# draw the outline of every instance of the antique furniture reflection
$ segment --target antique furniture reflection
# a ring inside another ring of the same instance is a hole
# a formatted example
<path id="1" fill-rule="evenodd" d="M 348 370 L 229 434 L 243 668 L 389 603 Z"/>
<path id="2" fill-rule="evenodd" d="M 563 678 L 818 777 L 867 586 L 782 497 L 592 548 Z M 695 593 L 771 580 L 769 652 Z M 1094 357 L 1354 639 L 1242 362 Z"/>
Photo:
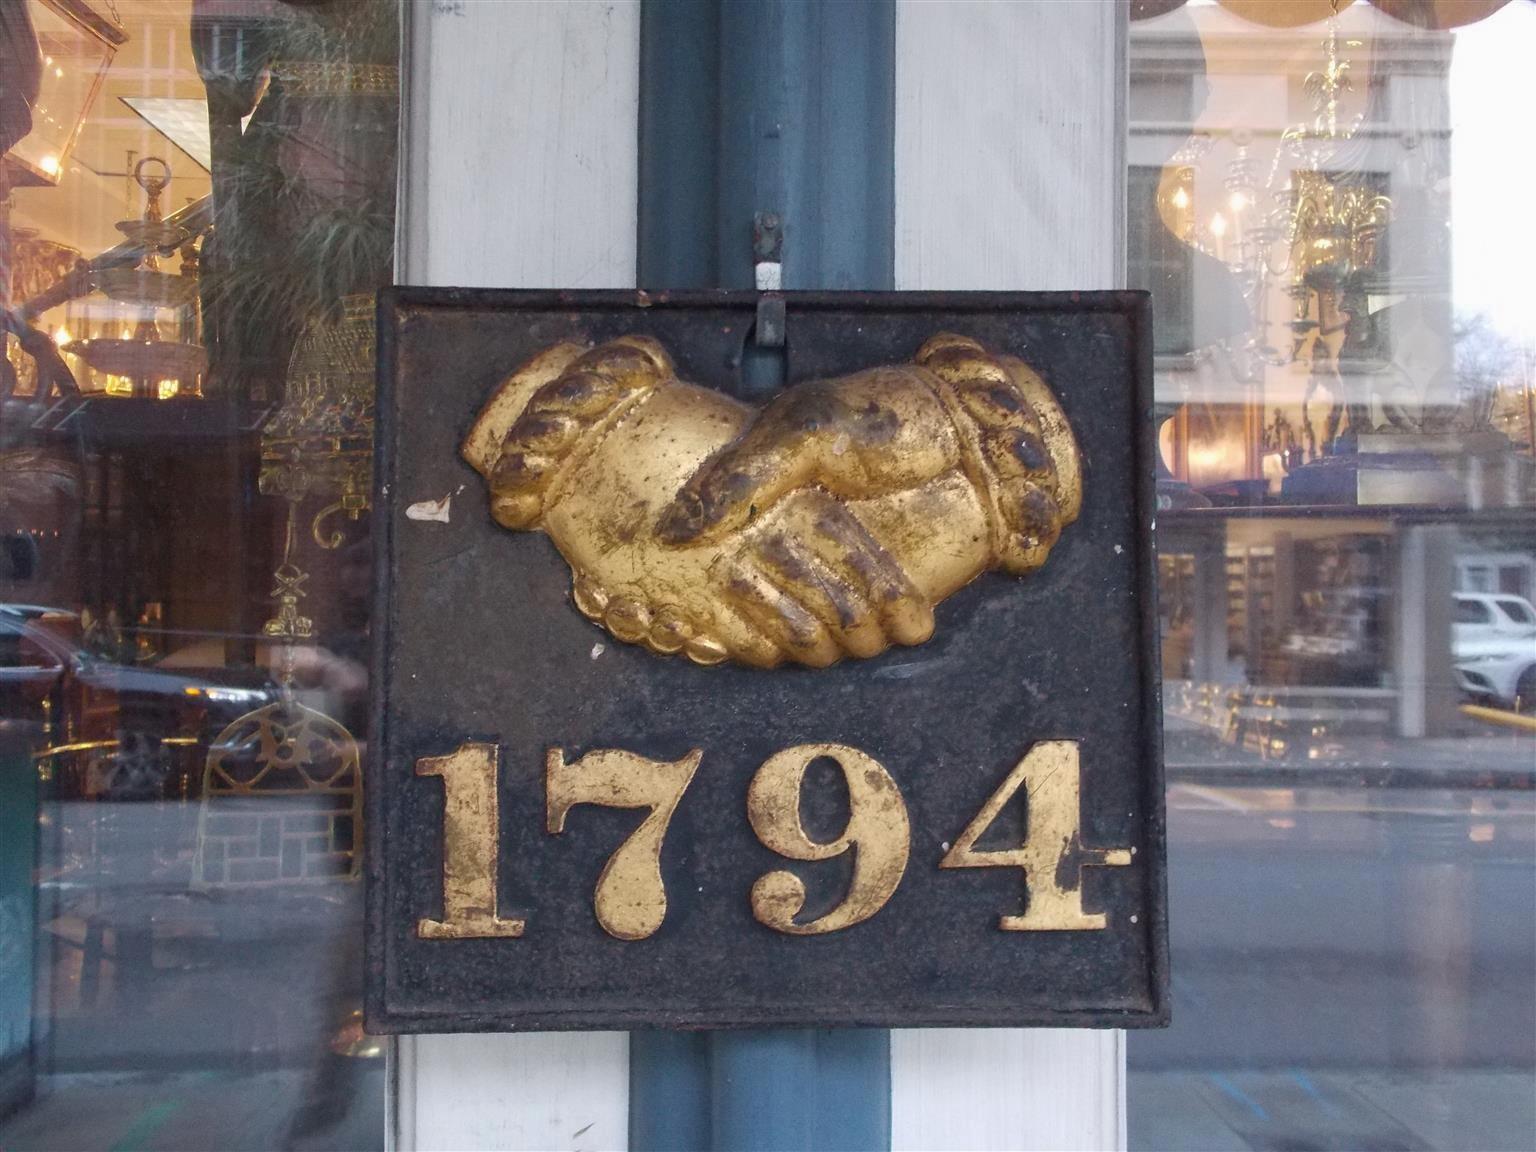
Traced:
<path id="1" fill-rule="evenodd" d="M 929 639 L 936 604 L 988 569 L 1023 575 L 1038 569 L 1081 505 L 1081 465 L 1073 433 L 1048 385 L 1026 364 L 959 335 L 938 334 L 909 362 L 792 386 L 759 410 L 680 380 L 666 351 L 652 339 L 632 335 L 592 349 L 570 344 L 552 346 L 513 374 L 488 403 L 462 445 L 462 454 L 487 479 L 493 517 L 507 529 L 546 531 L 570 565 L 576 606 L 618 639 L 709 665 L 726 660 L 766 668 L 787 660 L 815 667 Z"/>
<path id="2" fill-rule="evenodd" d="M 339 515 L 356 524 L 369 507 L 374 419 L 374 339 L 373 296 L 361 294 L 344 299 L 338 316 L 321 316 L 311 321 L 295 346 L 285 387 L 285 401 L 263 428 L 259 489 L 262 494 L 279 496 L 287 502 L 281 560 L 273 575 L 277 613 L 262 626 L 265 635 L 280 644 L 279 682 L 292 684 L 294 645 L 314 638 L 314 622 L 299 610 L 309 575 L 298 563 L 299 509 L 312 496 L 324 502 L 309 522 L 309 536 L 321 550 L 337 550 L 345 536 L 331 521 Z"/>
<path id="3" fill-rule="evenodd" d="M 195 888 L 283 885 L 357 878 L 361 864 L 362 796 L 359 748 L 349 732 L 334 720 L 287 697 L 236 719 L 211 742 L 202 779 L 192 881 Z"/>
<path id="4" fill-rule="evenodd" d="M 295 507 L 311 495 L 328 501 L 314 517 L 309 532 L 318 547 L 334 550 L 341 542 L 341 533 L 325 525 L 332 516 L 343 515 L 355 523 L 367 509 L 369 500 L 374 419 L 374 298 L 371 293 L 345 297 L 336 316 L 322 315 L 311 320 L 296 343 L 285 382 L 284 401 L 263 429 L 261 493 L 281 496 Z"/>
<path id="5" fill-rule="evenodd" d="M 310 575 L 296 563 L 299 508 L 312 495 L 328 501 L 312 519 L 309 531 L 316 545 L 329 551 L 342 545 L 342 532 L 325 526 L 332 515 L 344 514 L 355 523 L 369 507 L 373 424 L 374 326 L 372 296 L 353 296 L 344 301 L 338 317 L 319 317 L 309 324 L 295 346 L 282 405 L 263 429 L 259 491 L 287 501 L 281 561 L 273 573 L 276 613 L 263 624 L 263 634 L 278 645 L 277 676 L 282 699 L 236 720 L 214 743 L 205 778 L 205 797 L 287 793 L 320 800 L 330 817 L 302 814 L 291 836 L 279 816 L 274 831 L 247 833 L 272 850 L 270 862 L 248 867 L 249 852 L 241 848 L 238 867 L 221 841 L 208 839 L 208 814 L 200 815 L 197 875 L 203 876 L 214 857 L 253 883 L 259 877 L 279 881 L 356 874 L 361 815 L 361 784 L 356 741 L 342 724 L 298 701 L 294 693 L 296 648 L 316 637 L 314 622 L 300 610 Z M 342 857 L 351 862 L 339 873 L 334 866 Z"/>

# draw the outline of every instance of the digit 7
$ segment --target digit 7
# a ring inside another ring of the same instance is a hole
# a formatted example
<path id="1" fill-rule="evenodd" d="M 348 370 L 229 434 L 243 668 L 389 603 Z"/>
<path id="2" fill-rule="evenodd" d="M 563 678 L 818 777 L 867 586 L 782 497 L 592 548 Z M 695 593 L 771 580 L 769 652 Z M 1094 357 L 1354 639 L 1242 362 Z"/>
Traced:
<path id="1" fill-rule="evenodd" d="M 600 874 L 594 893 L 594 912 L 601 927 L 615 938 L 632 941 L 647 938 L 658 930 L 666 915 L 667 899 L 660 867 L 661 848 L 669 823 L 703 756 L 697 748 L 678 762 L 658 762 L 627 751 L 610 749 L 590 752 L 574 762 L 566 763 L 562 749 L 554 748 L 546 755 L 546 812 L 548 833 L 562 834 L 568 809 L 582 803 L 619 808 L 651 808 L 651 812 L 612 854 Z"/>

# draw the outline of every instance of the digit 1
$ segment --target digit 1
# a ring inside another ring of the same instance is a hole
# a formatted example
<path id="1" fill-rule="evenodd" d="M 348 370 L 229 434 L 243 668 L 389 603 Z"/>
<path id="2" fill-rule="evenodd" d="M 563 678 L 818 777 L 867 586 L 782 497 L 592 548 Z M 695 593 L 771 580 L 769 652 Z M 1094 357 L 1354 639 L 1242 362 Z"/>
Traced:
<path id="1" fill-rule="evenodd" d="M 494 744 L 467 742 L 447 756 L 422 758 L 416 762 L 416 775 L 442 777 L 444 796 L 443 837 L 443 919 L 421 918 L 417 924 L 417 936 L 423 939 L 460 939 L 522 936 L 525 925 L 524 919 L 503 919 L 497 914 L 498 828 L 498 780 L 499 748 Z"/>
<path id="2" fill-rule="evenodd" d="M 1081 844 L 1080 765 L 1077 741 L 1044 741 L 1032 747 L 978 812 L 940 862 L 940 868 L 1021 866 L 1028 895 L 1023 916 L 1003 915 L 999 927 L 1007 931 L 1105 929 L 1107 914 L 1084 912 L 1081 897 L 1081 868 L 1088 866 L 1125 866 L 1133 860 L 1129 849 L 1092 849 Z M 1026 789 L 1026 821 L 1024 843 L 1018 848 L 977 851 L 974 846 L 1021 785 Z"/>

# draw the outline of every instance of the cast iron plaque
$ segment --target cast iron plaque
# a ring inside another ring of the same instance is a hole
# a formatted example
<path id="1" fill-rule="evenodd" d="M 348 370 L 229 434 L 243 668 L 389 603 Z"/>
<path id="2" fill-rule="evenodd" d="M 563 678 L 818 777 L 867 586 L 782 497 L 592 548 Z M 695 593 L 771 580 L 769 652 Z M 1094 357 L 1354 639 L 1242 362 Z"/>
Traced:
<path id="1" fill-rule="evenodd" d="M 1150 312 L 1145 293 L 786 295 L 785 392 L 766 406 L 743 389 L 775 352 L 754 349 L 755 294 L 403 290 L 380 300 L 374 708 L 368 772 L 368 1027 L 376 1032 L 754 1026 L 1150 1026 L 1168 1021 L 1163 800 L 1152 524 L 1154 501 Z"/>

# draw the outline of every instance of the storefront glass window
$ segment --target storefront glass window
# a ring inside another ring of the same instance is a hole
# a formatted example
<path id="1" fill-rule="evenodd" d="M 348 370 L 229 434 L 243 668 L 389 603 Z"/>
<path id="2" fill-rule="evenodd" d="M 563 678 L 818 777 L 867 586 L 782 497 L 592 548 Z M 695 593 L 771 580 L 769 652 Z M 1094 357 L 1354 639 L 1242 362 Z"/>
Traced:
<path id="1" fill-rule="evenodd" d="M 1528 111 L 1536 102 L 1528 61 L 1536 42 L 1536 8 L 1527 3 L 1176 1 L 1132 4 L 1128 224 L 1130 281 L 1155 295 L 1161 474 L 1158 523 L 1168 797 L 1174 1027 L 1129 1039 L 1129 1129 L 1132 1148 L 1531 1148 L 1536 1135 L 1536 594 L 1536 306 Z"/>
<path id="2" fill-rule="evenodd" d="M 1129 280 L 1155 296 L 1160 475 L 1158 535 L 1169 818 L 1175 1026 L 1129 1039 L 1129 1132 L 1132 1147 L 1529 1148 L 1536 1139 L 1536 304 L 1535 154 L 1524 142 L 1536 92 L 1536 6 L 1517 0 L 1131 0 L 1126 234 Z M 362 784 L 367 691 L 374 291 L 392 279 L 399 91 L 398 5 L 391 0 L 0 0 L 0 895 L 0 1147 L 377 1147 L 385 1133 L 383 1046 L 360 1029 Z"/>
<path id="3" fill-rule="evenodd" d="M 361 1031 L 361 760 L 365 721 L 374 291 L 391 280 L 399 92 L 397 4 L 378 0 L 7 0 L 0 8 L 0 293 L 6 332 L 0 368 L 0 1147 L 381 1147 L 384 1133 L 383 1048 Z"/>

